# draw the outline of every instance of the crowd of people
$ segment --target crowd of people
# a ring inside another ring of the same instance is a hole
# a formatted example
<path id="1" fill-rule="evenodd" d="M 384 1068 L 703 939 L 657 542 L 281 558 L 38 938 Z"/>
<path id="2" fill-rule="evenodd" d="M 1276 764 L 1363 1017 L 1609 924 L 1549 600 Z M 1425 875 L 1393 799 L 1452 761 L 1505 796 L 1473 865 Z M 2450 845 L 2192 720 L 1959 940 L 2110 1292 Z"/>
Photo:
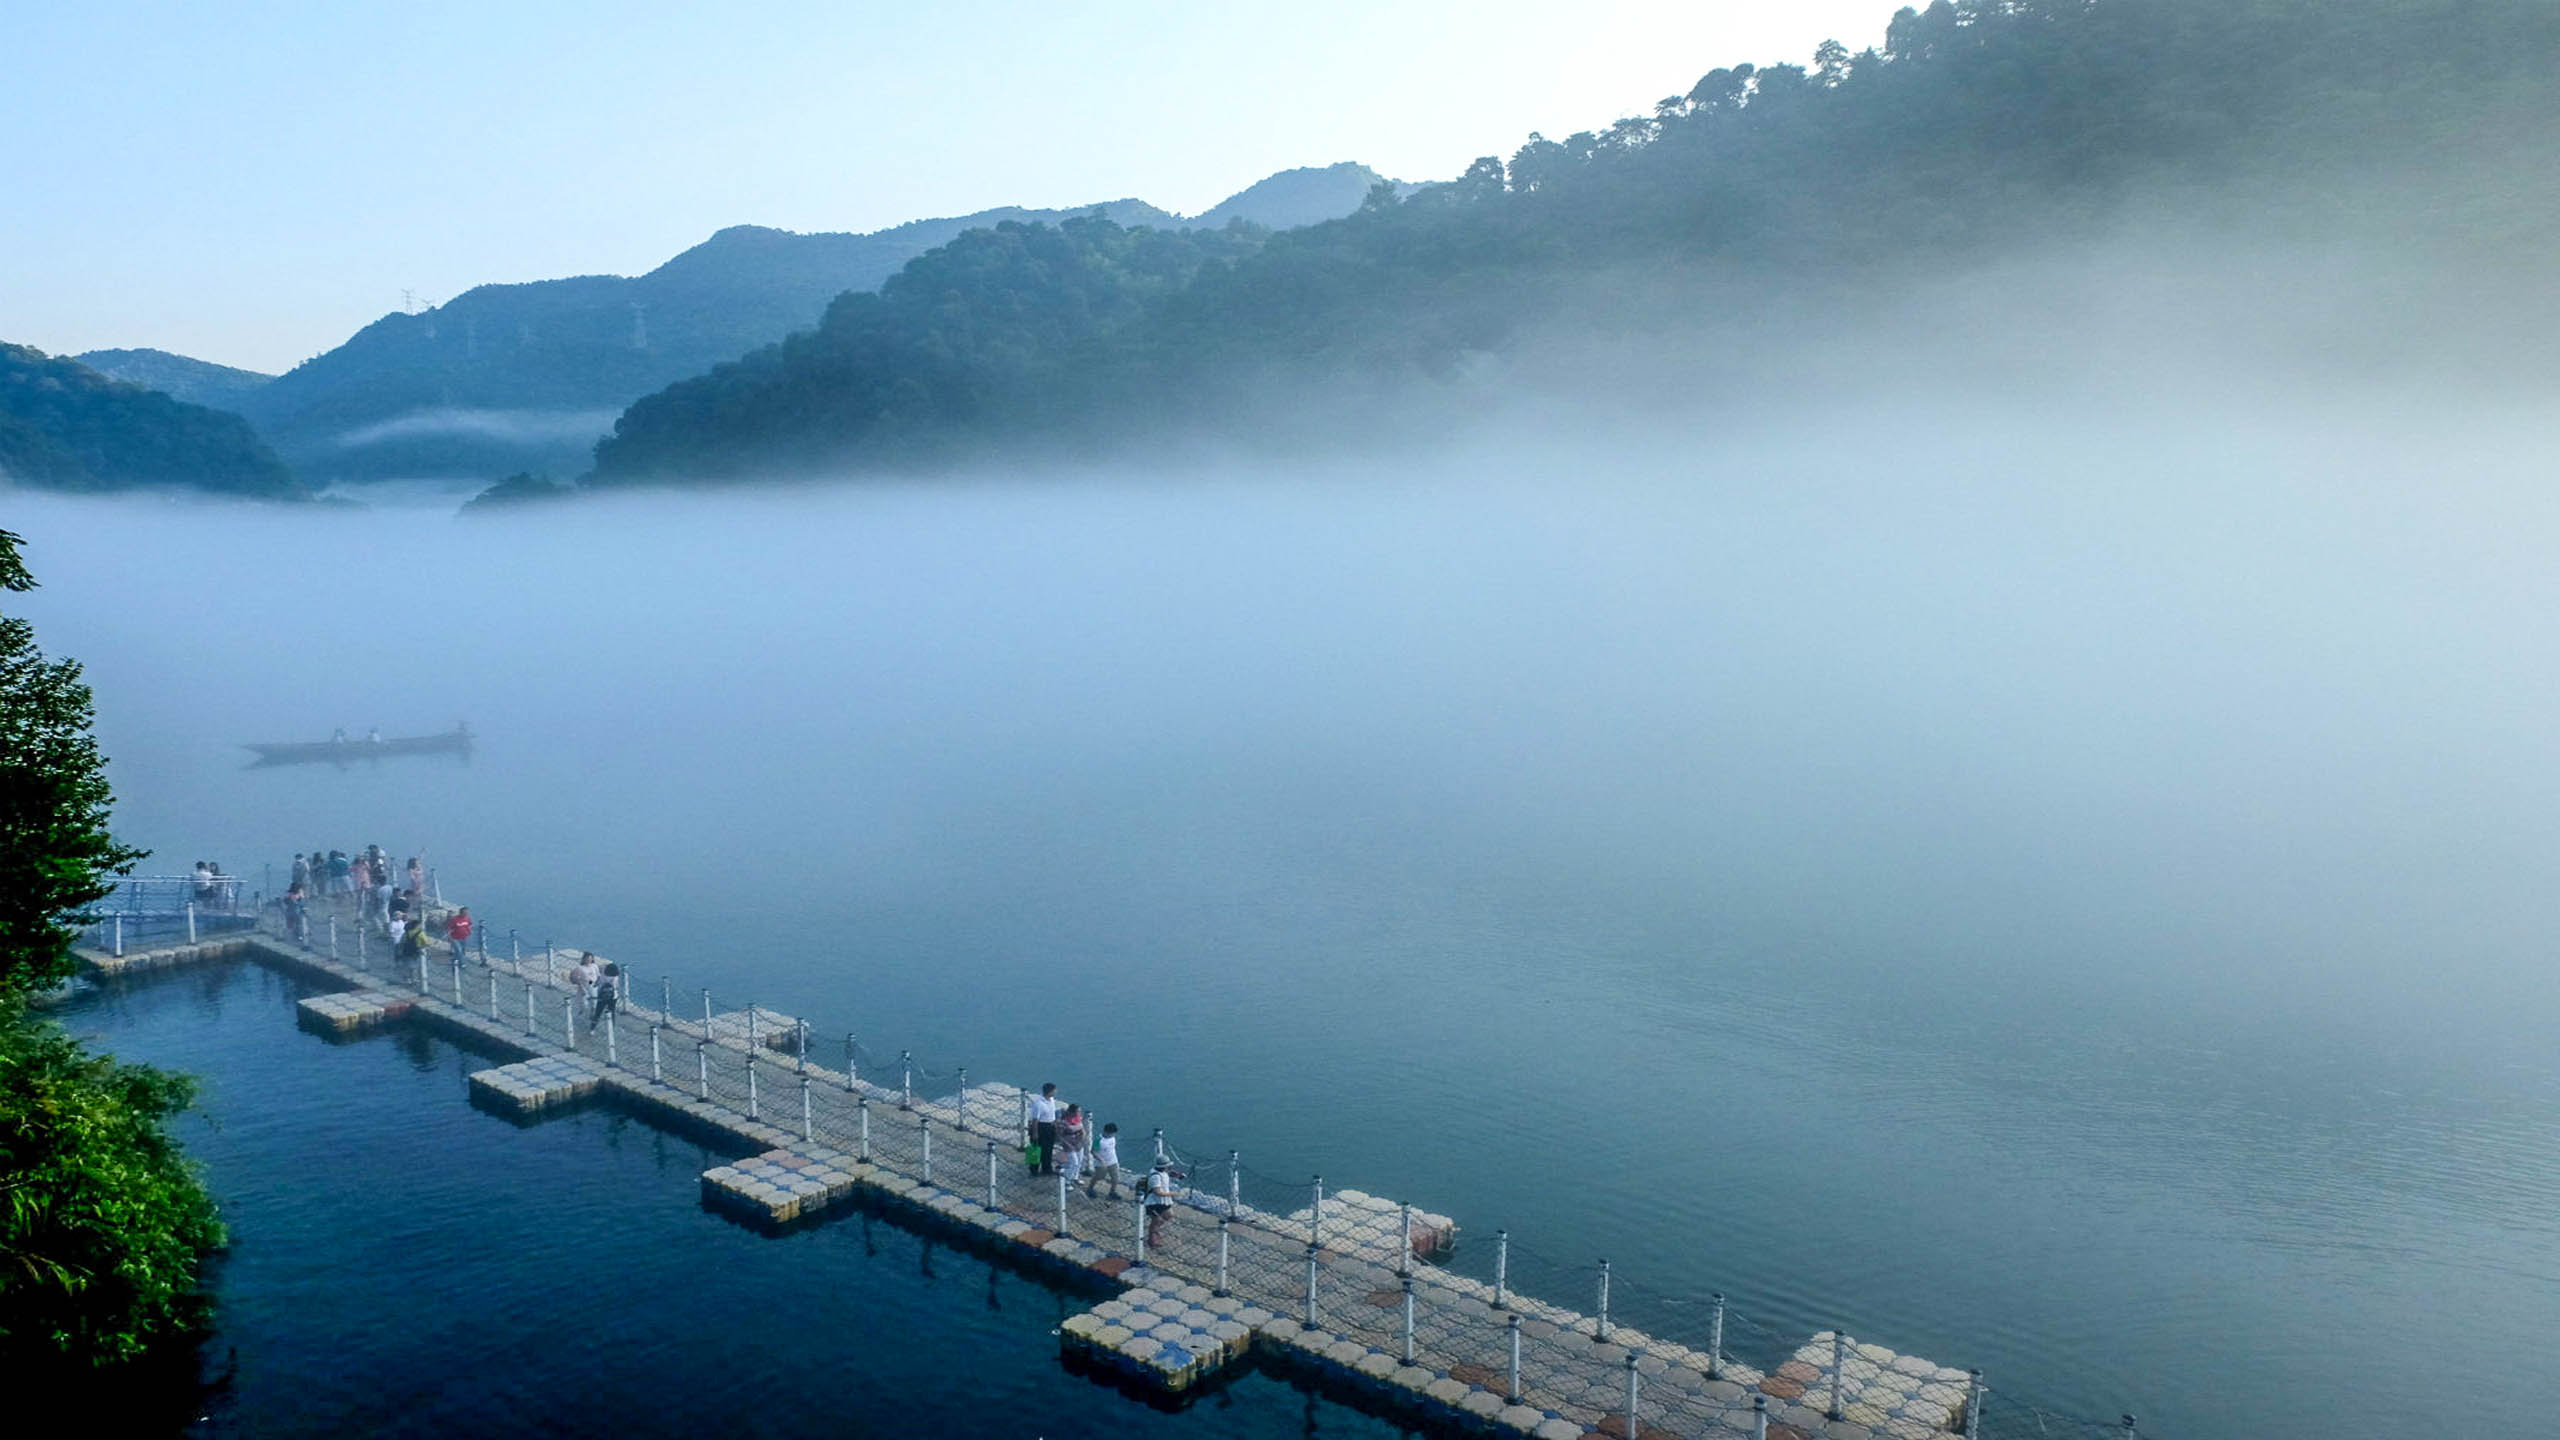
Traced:
<path id="1" fill-rule="evenodd" d="M 1061 1175 L 1069 1185 L 1081 1185 L 1088 1198 L 1099 1198 L 1106 1185 L 1109 1199 L 1120 1200 L 1124 1182 L 1145 1197 L 1147 1244 L 1158 1244 L 1159 1232 L 1173 1211 L 1184 1173 L 1159 1156 L 1143 1175 L 1132 1177 L 1124 1170 L 1119 1153 L 1119 1128 L 1114 1122 L 1101 1125 L 1097 1134 L 1081 1105 L 1059 1101 L 1056 1083 L 1044 1083 L 1039 1093 L 1028 1098 L 1024 1143 L 1025 1162 L 1032 1173 Z"/>
<path id="2" fill-rule="evenodd" d="M 429 946 L 429 887 L 422 856 L 411 856 L 402 868 L 378 845 L 369 845 L 352 855 L 340 849 L 294 855 L 287 889 L 279 901 L 288 935 L 307 944 L 310 908 L 315 899 L 353 900 L 360 935 L 376 935 L 393 942 L 395 954 L 405 959 L 422 956 Z M 446 940 L 455 959 L 461 959 L 475 928 L 466 906 L 456 910 L 434 926 L 437 934 Z M 199 866 L 199 888 L 208 869 L 219 881 L 219 868 L 206 861 Z"/>

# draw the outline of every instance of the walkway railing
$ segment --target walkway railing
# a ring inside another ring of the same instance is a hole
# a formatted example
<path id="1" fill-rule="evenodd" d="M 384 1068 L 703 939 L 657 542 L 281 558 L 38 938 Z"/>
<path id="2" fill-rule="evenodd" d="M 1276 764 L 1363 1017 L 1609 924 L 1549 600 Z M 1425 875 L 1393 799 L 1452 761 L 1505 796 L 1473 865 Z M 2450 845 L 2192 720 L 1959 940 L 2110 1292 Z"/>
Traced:
<path id="1" fill-rule="evenodd" d="M 1735 1407 L 1765 1401 L 1771 1434 L 1791 1433 L 1779 1415 L 1849 1421 L 1901 1433 L 1876 1401 L 1922 1395 L 1971 1440 L 2135 1436 L 2132 1417 L 2092 1421 L 2012 1398 L 1971 1374 L 1934 1370 L 1838 1331 L 1791 1342 L 1780 1326 L 1731 1305 L 1724 1295 L 1658 1290 L 1601 1262 L 1573 1263 L 1498 1231 L 1457 1248 L 1449 1220 L 1313 1177 L 1274 1175 L 1244 1164 L 1241 1149 L 1180 1148 L 1160 1130 L 1122 1126 L 1119 1196 L 1032 1171 L 1025 1158 L 1026 1091 L 754 1005 L 726 1009 L 710 991 L 628 975 L 605 1007 L 567 980 L 579 954 L 476 919 L 468 945 L 435 938 L 421 955 L 399 956 L 381 924 L 359 918 L 355 896 L 321 896 L 308 903 L 300 941 L 397 989 L 423 993 L 505 1023 L 527 1037 L 719 1104 L 737 1113 L 967 1196 L 1028 1224 L 1136 1256 L 1288 1318 L 1538 1406 L 1592 1415 L 1601 1435 L 1733 1435 Z M 1137 1187 L 1160 1156 L 1184 1172 L 1175 1211 L 1149 1245 Z M 1675 1341 L 1627 1325 L 1630 1308 L 1687 1331 Z M 281 935 L 285 917 L 271 901 L 261 919 Z"/>

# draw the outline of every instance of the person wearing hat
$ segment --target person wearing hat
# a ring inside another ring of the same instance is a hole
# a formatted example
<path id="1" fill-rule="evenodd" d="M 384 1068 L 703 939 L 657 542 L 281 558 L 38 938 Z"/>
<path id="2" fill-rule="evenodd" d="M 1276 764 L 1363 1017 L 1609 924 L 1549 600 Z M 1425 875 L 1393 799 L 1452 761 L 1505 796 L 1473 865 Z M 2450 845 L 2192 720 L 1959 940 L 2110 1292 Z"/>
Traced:
<path id="1" fill-rule="evenodd" d="M 1146 1243 L 1151 1248 L 1158 1243 L 1160 1229 L 1174 1208 L 1174 1199 L 1178 1192 L 1175 1181 L 1182 1173 L 1172 1169 L 1167 1161 L 1160 1159 L 1155 1162 L 1145 1181 Z"/>

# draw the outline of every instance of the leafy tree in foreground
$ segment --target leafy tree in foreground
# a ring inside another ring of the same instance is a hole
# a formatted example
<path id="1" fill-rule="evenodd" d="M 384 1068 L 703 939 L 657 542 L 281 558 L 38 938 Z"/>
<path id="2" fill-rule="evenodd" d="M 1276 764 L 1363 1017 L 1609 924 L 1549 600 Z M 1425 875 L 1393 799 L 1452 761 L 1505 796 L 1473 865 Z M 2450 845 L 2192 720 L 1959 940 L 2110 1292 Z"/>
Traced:
<path id="1" fill-rule="evenodd" d="M 26 1373 L 41 1364 L 105 1365 L 138 1357 L 163 1338 L 185 1334 L 204 1317 L 198 1264 L 224 1238 L 215 1205 L 164 1126 L 193 1096 L 189 1079 L 87 1053 L 57 1026 L 29 1013 L 29 996 L 70 976 L 72 932 L 62 917 L 104 896 L 111 877 L 144 853 L 117 843 L 106 828 L 110 794 L 90 728 L 91 699 L 75 662 L 45 660 L 25 620 L 0 616 L 0 1373 Z M 23 592 L 35 585 L 17 553 L 20 537 L 0 530 L 0 591 Z"/>

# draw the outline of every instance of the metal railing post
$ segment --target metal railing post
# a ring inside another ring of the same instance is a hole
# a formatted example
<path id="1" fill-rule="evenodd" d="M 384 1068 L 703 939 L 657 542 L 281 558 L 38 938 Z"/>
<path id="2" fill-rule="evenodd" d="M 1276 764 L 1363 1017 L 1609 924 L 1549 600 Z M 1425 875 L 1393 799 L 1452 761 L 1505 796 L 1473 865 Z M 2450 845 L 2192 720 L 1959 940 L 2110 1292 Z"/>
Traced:
<path id="1" fill-rule="evenodd" d="M 855 1032 L 847 1032 L 845 1039 L 845 1054 L 846 1086 L 849 1092 L 859 1088 L 858 1074 L 857 1041 Z"/>
<path id="2" fill-rule="evenodd" d="M 608 1067 L 618 1068 L 618 1057 L 616 1021 L 616 1011 L 608 1010 L 603 1017 Z"/>
<path id="3" fill-rule="evenodd" d="M 1595 1338 L 1604 1342 L 1609 1338 L 1610 1264 L 1605 1258 L 1599 1261 L 1598 1290 Z"/>
<path id="4" fill-rule="evenodd" d="M 1415 1297 L 1414 1277 L 1408 1274 L 1401 1277 L 1402 1320 L 1401 1327 L 1401 1361 L 1409 1366 L 1414 1361 Z"/>
<path id="5" fill-rule="evenodd" d="M 997 1210 L 998 1166 L 997 1145 L 992 1139 L 986 1143 L 986 1171 L 985 1208 L 992 1213 Z"/>
<path id="6" fill-rule="evenodd" d="M 1402 1203 L 1400 1210 L 1400 1242 L 1398 1260 L 1398 1275 L 1410 1276 L 1413 1250 L 1412 1231 L 1412 1208 L 1410 1203 Z"/>
<path id="7" fill-rule="evenodd" d="M 662 975 L 660 1017 L 662 1021 L 672 1021 L 671 977 Z"/>
<path id="8" fill-rule="evenodd" d="M 959 1128 L 963 1133 L 967 1133 L 969 1129 L 966 1106 L 968 1086 L 966 1067 L 957 1067 L 959 1086 L 958 1100 L 955 1102 Z"/>
<path id="9" fill-rule="evenodd" d="M 698 1097 L 706 1102 L 709 1098 L 707 1056 L 708 1040 L 698 1040 L 696 1044 Z"/>
<path id="10" fill-rule="evenodd" d="M 1164 1133 L 1161 1127 L 1155 1127 L 1152 1134 L 1153 1162 L 1159 1164 L 1166 1163 L 1169 1159 Z"/>
<path id="11" fill-rule="evenodd" d="M 1323 1191 L 1321 1176 L 1317 1174 L 1312 1181 L 1309 1242 L 1311 1250 L 1321 1244 L 1321 1230 Z"/>
<path id="12" fill-rule="evenodd" d="M 422 948 L 415 956 L 417 978 L 416 983 L 422 996 L 429 994 L 428 971 L 424 952 Z"/>
<path id="13" fill-rule="evenodd" d="M 191 900 L 185 904 L 185 913 L 187 924 L 189 942 L 192 946 L 198 942 L 196 911 L 195 903 Z"/>
<path id="14" fill-rule="evenodd" d="M 429 889 L 434 902 L 439 905 L 443 903 L 440 886 L 440 870 L 431 867 L 429 874 Z"/>
<path id="15" fill-rule="evenodd" d="M 902 1109 L 911 1109 L 913 1100 L 912 1082 L 913 1068 L 911 1051 L 901 1050 L 901 1099 L 900 1104 Z"/>
<path id="16" fill-rule="evenodd" d="M 1069 1235 L 1068 1210 L 1068 1180 L 1063 1170 L 1056 1174 L 1055 1209 L 1055 1233 L 1062 1236 Z M 990 1143 L 992 1153 L 993 1142 Z"/>
<path id="17" fill-rule="evenodd" d="M 1496 1233 L 1496 1250 L 1494 1296 L 1494 1307 L 1499 1310 L 1509 1310 L 1507 1289 L 1508 1252 L 1508 1229 L 1498 1229 Z"/>
<path id="18" fill-rule="evenodd" d="M 1720 1378 L 1722 1341 L 1724 1328 L 1726 1298 L 1722 1292 L 1714 1292 L 1711 1298 L 1712 1308 L 1710 1326 L 1707 1377 L 1711 1380 Z"/>
<path id="19" fill-rule="evenodd" d="M 575 1024 L 577 997 L 573 995 L 563 995 L 565 1044 L 571 1048 L 575 1048 L 577 1039 Z"/>
<path id="20" fill-rule="evenodd" d="M 858 1125 L 858 1160 L 867 1163 L 871 1160 L 870 1112 L 867 1096 L 857 1096 Z"/>
<path id="21" fill-rule="evenodd" d="M 747 1115 L 752 1120 L 760 1120 L 760 1095 L 755 1053 L 751 1050 L 746 1054 L 745 1067 L 747 1086 Z"/>
<path id="22" fill-rule="evenodd" d="M 752 1051 L 760 1047 L 761 1040 L 759 1026 L 759 1008 L 751 1002 L 747 1008 L 746 1031 L 748 1048 Z"/>
<path id="23" fill-rule="evenodd" d="M 1829 1406 L 1826 1418 L 1837 1420 L 1844 1418 L 1844 1396 L 1846 1336 L 1844 1331 L 1835 1328 L 1832 1347 L 1833 1357 Z"/>
<path id="24" fill-rule="evenodd" d="M 1638 1411 L 1640 1399 L 1640 1382 L 1637 1357 L 1631 1348 L 1624 1360 L 1626 1384 L 1625 1434 L 1626 1440 L 1639 1440 Z"/>
<path id="25" fill-rule="evenodd" d="M 1506 1401 L 1515 1405 L 1521 1403 L 1523 1396 L 1521 1385 L 1522 1321 L 1518 1313 L 1514 1312 L 1506 1316 L 1508 1336 L 1508 1361 Z"/>
<path id="26" fill-rule="evenodd" d="M 2127 1440 L 2136 1440 L 2136 1417 L 2131 1414 L 2126 1414 L 2121 1417 L 2121 1429 Z"/>
<path id="27" fill-rule="evenodd" d="M 360 969 L 369 969 L 366 951 L 366 930 L 361 920 L 355 928 L 356 963 Z"/>
<path id="28" fill-rule="evenodd" d="M 455 1002 L 458 1006 L 463 1005 L 462 980 L 463 961 L 458 954 L 451 957 L 450 963 Z"/>
<path id="29" fill-rule="evenodd" d="M 798 1076 L 800 1094 L 803 1141 L 814 1141 L 814 1115 L 810 1081 L 805 1071 Z"/>
<path id="30" fill-rule="evenodd" d="M 809 1034 L 807 1022 L 801 1019 L 795 1023 L 794 1045 L 798 1071 L 805 1076 L 808 1068 Z"/>
<path id="31" fill-rule="evenodd" d="M 556 980 L 560 974 L 556 961 L 556 945 L 547 941 L 544 947 L 544 971 L 546 984 Z"/>
<path id="32" fill-rule="evenodd" d="M 113 916 L 113 931 L 112 952 L 117 958 L 124 955 L 123 915 L 119 912 Z M 336 930 L 335 917 L 331 916 L 331 958 L 336 959 Z"/>
<path id="33" fill-rule="evenodd" d="M 929 1119 L 919 1116 L 918 1123 L 920 1134 L 920 1179 L 924 1184 L 931 1185 L 932 1179 L 931 1128 Z"/>
<path id="34" fill-rule="evenodd" d="M 531 981 L 525 981 L 525 1020 L 527 1035 L 537 1035 L 535 989 Z"/>
<path id="35" fill-rule="evenodd" d="M 1147 1257 L 1149 1250 L 1147 1235 L 1147 1192 L 1143 1183 L 1134 1192 L 1133 1203 L 1134 1231 L 1133 1252 L 1141 1266 L 1148 1265 Z"/>
<path id="36" fill-rule="evenodd" d="M 706 988 L 701 989 L 702 1001 L 704 1034 L 707 1039 L 710 1035 L 713 1017 L 712 993 Z"/>
<path id="37" fill-rule="evenodd" d="M 498 978 L 492 968 L 486 971 L 488 985 L 488 1009 L 493 1022 L 499 1017 Z"/>
<path id="38" fill-rule="evenodd" d="M 1974 1368 L 1968 1371 L 1968 1388 L 1965 1406 L 1964 1440 L 1979 1440 L 1981 1411 L 1987 1392 L 1981 1368 Z"/>
<path id="39" fill-rule="evenodd" d="M 1228 1213 L 1231 1217 L 1240 1213 L 1240 1152 L 1231 1149 L 1229 1159 Z"/>
<path id="40" fill-rule="evenodd" d="M 473 935 L 480 962 L 484 968 L 489 968 L 490 964 L 487 943 L 487 931 L 479 930 Z"/>
<path id="41" fill-rule="evenodd" d="M 1231 1217 L 1221 1217 L 1218 1230 L 1218 1254 L 1216 1278 L 1213 1294 L 1221 1299 L 1229 1296 L 1230 1229 L 1232 1222 Z"/>
<path id="42" fill-rule="evenodd" d="M 508 932 L 510 947 L 511 964 L 515 966 L 520 974 L 522 959 L 521 943 L 518 931 L 512 928 Z"/>
<path id="43" fill-rule="evenodd" d="M 653 1084 L 663 1084 L 662 1055 L 662 1023 L 654 1022 L 649 1026 L 651 1078 Z"/>
<path id="44" fill-rule="evenodd" d="M 1768 1397 L 1764 1394 L 1753 1394 L 1751 1440 L 1767 1440 L 1769 1420 L 1767 1410 Z"/>
<path id="45" fill-rule="evenodd" d="M 1309 1328 L 1316 1328 L 1318 1257 L 1318 1246 L 1311 1242 L 1307 1247 L 1305 1257 L 1305 1280 L 1302 1324 Z"/>

